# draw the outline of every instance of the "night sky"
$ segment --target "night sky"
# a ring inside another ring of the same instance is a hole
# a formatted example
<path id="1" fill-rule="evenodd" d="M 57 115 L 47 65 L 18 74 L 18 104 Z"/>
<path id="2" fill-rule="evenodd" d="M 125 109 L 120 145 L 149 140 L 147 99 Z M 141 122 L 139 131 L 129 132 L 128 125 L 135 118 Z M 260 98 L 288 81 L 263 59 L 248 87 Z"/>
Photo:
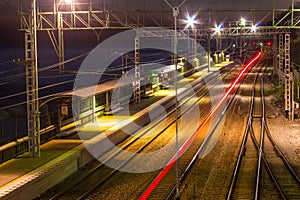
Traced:
<path id="1" fill-rule="evenodd" d="M 0 63 L 17 58 L 24 59 L 24 32 L 19 31 L 20 25 L 20 18 L 18 14 L 18 1 L 14 0 L 0 0 L 0 25 L 1 29 L 0 34 Z M 182 12 L 198 11 L 198 19 L 207 21 L 207 19 L 201 11 L 214 10 L 245 10 L 258 9 L 287 8 L 291 7 L 291 0 L 208 0 L 187 0 L 181 9 Z M 91 0 L 98 5 L 104 9 L 110 10 L 114 8 L 117 10 L 125 10 L 127 5 L 128 10 L 164 10 L 169 11 L 172 9 L 162 0 L 127 0 L 127 4 L 125 0 Z M 66 59 L 76 56 L 78 52 L 73 52 L 81 47 L 85 48 L 80 53 L 91 50 L 97 43 L 97 38 L 93 31 L 67 31 L 65 34 L 65 39 Z M 51 44 L 50 40 L 45 31 L 39 31 L 38 36 L 38 50 L 45 49 L 49 51 L 45 53 L 39 53 L 39 60 L 43 66 L 56 63 L 57 61 L 54 50 Z M 213 18 L 220 23 L 231 20 L 232 21 L 238 21 L 242 16 L 246 16 L 251 13 L 240 13 L 228 12 L 224 16 L 214 14 Z M 102 31 L 100 42 L 110 36 L 118 32 L 115 30 Z M 54 1 L 64 1 L 62 0 L 36 0 L 41 4 L 47 4 L 51 9 Z M 179 5 L 182 0 L 169 0 L 170 4 L 175 5 Z M 82 3 L 88 0 L 72 0 L 78 3 Z M 30 4 L 30 0 L 22 0 Z M 261 16 L 257 15 L 257 20 L 263 17 Z M 55 59 L 48 59 L 52 56 Z M 168 22 L 172 22 L 171 18 Z"/>
<path id="2" fill-rule="evenodd" d="M 187 0 L 182 10 L 192 10 L 223 9 L 235 10 L 246 9 L 269 9 L 273 7 L 276 8 L 288 8 L 291 4 L 291 0 Z M 23 40 L 23 34 L 18 31 L 19 26 L 18 7 L 18 1 L 12 0 L 0 0 L 0 12 L 1 16 L 0 19 L 1 33 L 0 42 L 1 46 L 13 45 L 19 45 Z M 168 10 L 169 8 L 163 0 L 128 0 L 127 7 L 129 10 L 144 9 L 144 7 L 148 10 L 155 10 L 160 9 Z M 108 9 L 114 7 L 117 9 L 124 9 L 126 5 L 126 0 L 110 0 L 108 1 L 104 0 L 105 4 L 104 6 Z M 173 5 L 177 5 L 182 1 L 176 0 L 168 0 Z M 75 0 L 78 2 L 83 2 L 86 0 Z M 102 2 L 102 0 L 92 0 L 98 2 Z M 44 0 L 38 0 L 38 2 L 46 1 Z M 45 0 L 48 2 L 53 2 L 50 0 Z M 4 3 L 8 1 L 8 4 Z"/>
<path id="3" fill-rule="evenodd" d="M 9 45 L 7 44 L 14 45 L 18 44 L 23 40 L 22 33 L 19 33 L 18 28 L 19 30 L 19 25 L 18 6 L 17 1 L 9 1 L 8 5 L 4 4 L 1 0 L 0 7 L 0 15 L 1 13 L 0 21 L 1 33 L 0 42 L 1 46 L 4 45 Z"/>

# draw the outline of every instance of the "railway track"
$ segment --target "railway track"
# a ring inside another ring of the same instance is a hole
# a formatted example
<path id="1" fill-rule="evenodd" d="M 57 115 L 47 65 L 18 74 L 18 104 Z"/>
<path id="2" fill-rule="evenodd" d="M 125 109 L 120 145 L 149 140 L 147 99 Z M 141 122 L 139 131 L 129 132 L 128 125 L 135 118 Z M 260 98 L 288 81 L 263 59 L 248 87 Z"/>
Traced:
<path id="1" fill-rule="evenodd" d="M 203 135 L 198 133 L 205 131 L 208 127 L 205 126 L 205 123 L 200 125 L 192 143 L 189 147 L 180 157 L 178 162 L 179 174 L 179 189 L 178 193 L 185 187 L 180 185 L 184 181 L 186 177 L 193 169 L 195 164 L 198 159 L 199 155 L 201 155 L 205 152 L 206 146 L 214 132 L 218 127 L 219 124 L 222 120 L 227 110 L 235 98 L 234 98 L 238 91 L 236 88 L 235 91 L 228 99 L 229 101 L 223 110 L 221 115 L 216 122 L 213 127 L 207 135 L 208 136 L 204 139 Z M 175 168 L 177 163 L 175 164 L 170 164 L 171 168 L 164 177 L 164 178 L 160 180 L 159 175 L 155 178 L 153 182 L 149 185 L 139 197 L 139 199 L 174 199 L 176 192 L 177 194 L 176 177 L 175 178 L 176 173 Z M 158 178 L 160 181 L 150 193 L 149 195 L 148 191 L 152 186 Z M 186 145 L 184 144 L 181 149 Z M 185 141 L 189 142 L 190 140 Z M 176 198 L 178 197 L 176 194 Z M 236 86 L 239 87 L 239 85 Z"/>
<path id="2" fill-rule="evenodd" d="M 119 171 L 125 166 L 130 163 L 131 160 L 136 158 L 134 156 L 129 158 L 123 159 L 124 161 L 119 163 L 119 166 L 115 169 L 110 168 L 103 164 L 98 164 L 95 166 L 73 184 L 63 190 L 56 195 L 50 199 L 83 199 L 96 197 L 98 193 L 101 193 L 101 188 L 113 181 L 115 177 L 121 176 L 123 172 Z M 164 121 L 164 118 L 158 120 L 154 122 L 144 130 L 138 133 L 135 138 L 132 138 L 120 145 L 120 149 L 124 150 L 128 150 L 132 151 L 132 146 L 139 146 L 139 148 L 135 148 L 133 152 L 138 153 L 143 152 L 148 146 L 155 142 L 158 137 L 162 137 L 165 131 L 175 123 L 175 109 L 172 109 L 167 116 L 167 120 L 164 126 L 153 135 L 152 132 L 152 138 L 142 144 L 144 145 L 137 145 L 139 138 L 144 135 L 148 133 L 156 126 L 160 123 Z M 193 87 L 198 88 L 196 94 L 200 100 L 202 98 L 208 93 L 209 90 L 202 81 Z M 107 158 L 104 163 L 112 160 L 117 157 L 122 158 L 122 151 L 111 152 Z M 214 87 L 218 84 L 215 80 L 221 77 L 215 76 L 209 81 L 210 87 Z M 181 113 L 183 114 L 190 111 L 191 105 L 186 109 Z M 188 102 L 191 99 L 185 99 L 180 106 Z M 224 80 L 229 73 L 221 75 Z M 195 100 L 192 104 L 196 104 L 199 100 Z"/>
<path id="3" fill-rule="evenodd" d="M 181 172 L 180 176 L 179 181 L 180 184 L 184 181 L 187 175 L 193 170 L 193 166 L 194 166 L 200 154 L 203 153 L 206 144 L 205 143 L 209 140 L 205 140 L 200 136 L 196 137 L 195 142 L 189 148 L 180 158 L 179 161 L 179 167 Z M 176 179 L 174 170 L 174 167 L 155 189 L 147 199 L 173 199 L 176 193 L 176 185 L 175 181 Z M 218 126 L 224 115 L 222 115 L 217 121 L 216 123 L 208 135 L 211 135 L 215 131 Z M 236 92 L 230 100 L 223 112 L 224 113 L 228 108 L 231 104 L 234 99 Z M 180 192 L 184 189 L 184 185 L 180 185 Z"/>
<path id="4" fill-rule="evenodd" d="M 254 79 L 251 95 L 251 100 L 247 123 L 240 149 L 227 195 L 227 199 L 295 199 L 300 198 L 300 182 L 297 173 L 280 148 L 273 139 L 268 127 L 265 119 L 266 113 L 264 91 L 264 74 L 262 71 L 267 69 L 266 63 L 260 65 L 260 67 L 255 69 L 257 73 Z"/>

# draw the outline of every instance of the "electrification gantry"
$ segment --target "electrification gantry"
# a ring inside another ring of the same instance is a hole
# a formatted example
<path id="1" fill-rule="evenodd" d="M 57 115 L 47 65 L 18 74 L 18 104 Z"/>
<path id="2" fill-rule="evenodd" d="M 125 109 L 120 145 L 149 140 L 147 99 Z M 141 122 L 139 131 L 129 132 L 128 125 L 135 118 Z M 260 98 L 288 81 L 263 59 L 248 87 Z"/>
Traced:
<path id="1" fill-rule="evenodd" d="M 139 63 L 139 37 L 151 36 L 172 35 L 166 28 L 174 28 L 173 11 L 161 0 L 149 0 L 139 1 L 134 5 L 130 4 L 131 0 L 78 0 L 74 1 L 52 0 L 20 0 L 19 5 L 19 13 L 21 21 L 21 25 L 20 30 L 25 32 L 25 52 L 27 80 L 27 104 L 28 126 L 28 133 L 30 140 L 30 150 L 34 156 L 39 155 L 39 138 L 38 79 L 37 50 L 38 32 L 43 31 L 47 32 L 58 58 L 60 65 L 60 72 L 64 72 L 65 49 L 64 34 L 65 31 L 74 31 L 87 30 L 94 31 L 98 36 L 100 31 L 111 29 L 116 29 L 123 30 L 141 27 L 164 27 L 164 31 L 156 31 L 138 33 L 135 41 L 135 75 L 140 76 Z M 200 21 L 197 29 L 193 30 L 196 38 L 210 38 L 237 37 L 272 36 L 275 43 L 278 39 L 278 47 L 273 46 L 273 50 L 279 53 L 274 54 L 274 59 L 279 66 L 277 71 L 285 85 L 285 108 L 289 114 L 289 118 L 293 121 L 293 109 L 294 105 L 293 98 L 293 72 L 290 65 L 290 29 L 296 29 L 300 28 L 300 9 L 295 8 L 295 1 L 291 0 L 290 8 L 279 8 L 277 5 L 278 0 L 273 0 L 272 8 L 256 8 L 251 5 L 251 0 L 248 7 L 238 8 L 219 8 L 215 5 L 208 4 L 192 1 L 186 1 L 193 9 L 188 11 L 188 6 L 183 6 L 178 18 L 184 19 L 189 13 L 199 13 Z M 215 29 L 218 23 L 224 24 L 220 34 L 215 34 Z M 245 17 L 247 23 L 240 24 L 240 16 Z M 183 33 L 187 30 L 180 26 L 180 19 L 179 24 L 178 31 Z M 137 92 L 141 84 L 135 82 Z M 138 92 L 135 97 L 140 99 Z M 256 26 L 255 31 L 252 26 Z M 227 19 L 226 23 L 223 19 Z"/>

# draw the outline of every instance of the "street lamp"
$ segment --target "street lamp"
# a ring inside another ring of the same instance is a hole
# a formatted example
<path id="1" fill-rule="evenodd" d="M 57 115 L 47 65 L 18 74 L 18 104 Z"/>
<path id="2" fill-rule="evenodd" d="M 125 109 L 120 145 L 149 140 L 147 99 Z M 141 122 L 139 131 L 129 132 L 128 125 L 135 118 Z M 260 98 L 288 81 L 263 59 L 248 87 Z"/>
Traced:
<path id="1" fill-rule="evenodd" d="M 207 71 L 209 74 L 211 65 L 210 61 L 211 59 L 210 53 L 211 55 L 211 31 L 212 21 L 210 11 L 209 13 L 209 19 L 208 23 L 209 29 L 207 37 L 208 37 L 207 40 L 208 41 L 207 50 L 208 51 L 207 54 L 207 59 L 208 69 Z"/>
<path id="2" fill-rule="evenodd" d="M 196 14 L 191 16 L 189 15 L 188 15 L 186 20 L 183 20 L 186 25 L 184 29 L 189 29 L 187 28 L 191 27 L 194 32 L 194 45 L 195 49 L 194 53 L 195 59 L 196 57 L 197 46 L 196 37 L 196 31 L 193 30 L 197 27 L 195 27 L 195 24 L 199 23 L 198 22 L 196 19 L 197 14 L 196 16 Z M 190 37 L 189 35 L 190 31 L 188 30 L 188 53 L 190 53 Z"/>
<path id="3" fill-rule="evenodd" d="M 215 27 L 215 30 L 214 34 L 216 34 L 216 50 L 219 50 L 221 45 L 221 39 L 219 38 L 219 34 L 221 34 L 221 30 L 223 26 L 223 24 L 221 24 Z"/>
<path id="4" fill-rule="evenodd" d="M 65 0 L 63 1 L 67 4 L 72 4 L 72 0 Z"/>
<path id="5" fill-rule="evenodd" d="M 182 5 L 187 1 L 185 0 L 183 0 L 181 4 L 178 6 L 173 7 L 168 1 L 169 0 L 164 0 L 169 7 L 173 10 L 174 24 L 174 65 L 175 63 L 174 77 L 175 97 L 175 106 L 176 126 L 176 142 L 175 146 L 176 150 L 176 199 L 179 199 L 180 197 L 179 186 L 179 181 L 180 177 L 179 172 L 179 145 L 178 126 L 178 103 L 177 78 L 177 52 L 178 48 L 177 33 L 177 18 L 179 14 L 179 10 Z"/>
<path id="6" fill-rule="evenodd" d="M 252 25 L 251 29 L 252 30 L 250 31 L 255 33 L 257 30 L 257 25 L 255 24 L 256 25 Z"/>
<path id="7" fill-rule="evenodd" d="M 242 52 L 243 44 L 242 35 L 243 31 L 242 33 L 243 29 L 243 27 L 247 26 L 246 25 L 246 19 L 242 17 L 240 20 L 240 29 L 241 27 L 240 36 L 240 48 L 239 46 L 240 50 L 240 57 L 242 57 Z"/>
<path id="8" fill-rule="evenodd" d="M 196 16 L 197 15 L 192 15 L 194 16 L 188 16 L 186 20 L 183 21 L 186 23 L 185 29 L 189 27 L 193 28 L 191 29 L 195 28 L 195 24 L 198 22 L 195 20 Z"/>
<path id="9" fill-rule="evenodd" d="M 242 17 L 240 21 L 240 26 L 246 27 L 244 26 L 246 26 L 246 22 L 245 18 Z"/>
<path id="10" fill-rule="evenodd" d="M 215 27 L 215 34 L 220 34 L 221 33 L 221 29 L 223 26 L 223 24 L 221 24 Z"/>

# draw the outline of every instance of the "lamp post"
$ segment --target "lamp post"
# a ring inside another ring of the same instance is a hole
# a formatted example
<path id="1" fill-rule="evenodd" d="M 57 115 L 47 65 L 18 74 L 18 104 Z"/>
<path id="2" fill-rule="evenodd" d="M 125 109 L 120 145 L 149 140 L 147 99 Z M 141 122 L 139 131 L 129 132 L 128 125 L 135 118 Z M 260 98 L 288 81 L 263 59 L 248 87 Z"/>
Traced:
<path id="1" fill-rule="evenodd" d="M 176 116 L 176 199 L 179 199 L 180 194 L 179 193 L 179 147 L 178 124 L 178 96 L 177 73 L 177 53 L 178 49 L 177 32 L 177 18 L 179 14 L 179 9 L 178 7 L 174 7 L 173 9 L 174 25 L 174 60 L 175 68 L 174 75 L 175 93 L 175 98 Z"/>
<path id="2" fill-rule="evenodd" d="M 207 55 L 208 63 L 208 74 L 210 71 L 210 65 L 211 65 L 210 61 L 211 57 L 210 59 L 211 49 L 211 31 L 209 28 L 208 35 L 208 57 Z M 209 10 L 209 25 L 208 25 L 210 29 L 211 25 L 211 15 Z"/>
<path id="3" fill-rule="evenodd" d="M 179 6 L 175 7 L 174 7 L 166 0 L 164 0 L 169 7 L 172 8 L 173 12 L 174 22 L 174 62 L 175 68 L 174 73 L 174 77 L 175 97 L 175 106 L 176 126 L 176 150 L 176 199 L 180 199 L 179 184 L 179 145 L 178 126 L 178 104 L 177 77 L 177 53 L 178 49 L 177 32 L 177 18 L 179 14 L 179 10 L 181 6 L 185 3 L 186 0 L 183 0 L 181 4 Z"/>
<path id="4" fill-rule="evenodd" d="M 194 31 L 194 49 L 195 47 L 193 54 L 194 52 L 194 59 L 196 59 L 197 50 L 196 31 L 197 30 L 194 30 L 195 26 L 195 25 L 197 22 L 198 21 L 194 19 L 196 19 L 196 15 L 191 15 L 193 16 L 188 16 L 186 20 L 183 21 L 186 23 L 185 29 L 189 28 L 190 26 L 192 29 L 192 31 Z M 189 29 L 188 32 L 188 55 L 190 52 L 190 44 Z"/>
<path id="5" fill-rule="evenodd" d="M 214 34 L 216 34 L 216 50 L 220 50 L 221 49 L 220 45 L 221 47 L 221 41 L 218 40 L 220 40 L 219 36 L 221 33 L 221 29 L 223 26 L 223 24 L 221 24 L 215 27 L 215 30 Z"/>
<path id="6" fill-rule="evenodd" d="M 185 19 L 186 24 L 185 29 L 188 29 L 188 55 L 190 52 L 190 30 L 187 28 L 191 27 L 193 31 L 195 22 L 196 15 L 192 15 L 194 16 L 188 16 L 186 20 Z"/>
<path id="7" fill-rule="evenodd" d="M 218 36 L 222 35 L 221 34 L 221 31 L 224 26 L 225 25 L 221 24 L 215 27 L 215 31 L 214 33 L 216 36 L 216 54 L 215 52 L 216 60 L 216 64 L 218 64 L 224 61 L 224 55 L 223 50 L 222 53 L 218 54 L 217 52 L 220 50 L 222 50 L 222 38 Z"/>
<path id="8" fill-rule="evenodd" d="M 243 27 L 247 26 L 246 25 L 246 21 L 245 18 L 241 18 L 240 23 L 241 30 L 240 33 L 240 46 L 239 44 L 240 52 L 240 58 L 242 58 L 242 53 L 243 39 L 242 40 Z"/>
<path id="9" fill-rule="evenodd" d="M 65 71 L 65 65 L 63 64 L 65 60 L 64 45 L 64 34 L 63 27 L 64 29 L 63 15 L 60 9 L 63 4 L 65 5 L 69 5 L 71 7 L 71 11 L 73 11 L 73 0 L 66 0 L 59 2 L 61 3 L 56 3 L 56 0 L 54 0 L 54 11 L 57 12 L 57 26 L 58 44 L 58 49 L 57 53 L 59 58 L 59 62 L 61 63 L 59 67 L 59 72 L 62 73 Z M 72 17 L 71 18 L 71 23 L 72 25 L 74 21 Z"/>

